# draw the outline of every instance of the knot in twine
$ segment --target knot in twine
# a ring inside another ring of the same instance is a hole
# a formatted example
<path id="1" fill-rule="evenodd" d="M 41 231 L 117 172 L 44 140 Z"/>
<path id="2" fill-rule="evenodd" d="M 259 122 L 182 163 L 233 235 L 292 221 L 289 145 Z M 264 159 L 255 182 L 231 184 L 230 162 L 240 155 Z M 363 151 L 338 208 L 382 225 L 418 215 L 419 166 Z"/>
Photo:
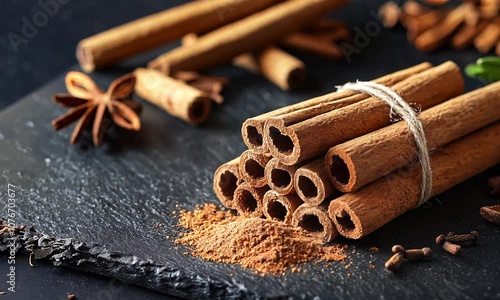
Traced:
<path id="1" fill-rule="evenodd" d="M 418 118 L 418 114 L 400 95 L 390 88 L 386 86 L 372 82 L 360 81 L 353 83 L 348 83 L 341 86 L 337 86 L 337 90 L 340 91 L 350 90 L 364 93 L 382 100 L 390 106 L 390 113 L 391 119 L 395 114 L 407 123 L 409 129 L 412 133 L 417 146 L 417 154 L 421 164 L 422 170 L 422 179 L 420 200 L 416 207 L 418 207 L 424 203 L 430 197 L 432 190 L 432 172 L 430 162 L 430 158 L 425 135 L 422 124 Z"/>

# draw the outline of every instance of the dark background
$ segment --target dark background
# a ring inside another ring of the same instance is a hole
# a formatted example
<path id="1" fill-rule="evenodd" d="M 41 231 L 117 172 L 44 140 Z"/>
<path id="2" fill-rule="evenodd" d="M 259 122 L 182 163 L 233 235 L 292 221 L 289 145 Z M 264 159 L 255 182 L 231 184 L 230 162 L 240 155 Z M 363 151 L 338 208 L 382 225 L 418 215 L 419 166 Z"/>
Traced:
<path id="1" fill-rule="evenodd" d="M 21 97 L 50 81 L 75 64 L 74 51 L 77 42 L 83 38 L 111 27 L 186 1 L 174 1 L 140 0 L 115 2 L 70 0 L 67 4 L 61 5 L 59 11 L 25 44 L 19 45 L 19 52 L 15 52 L 6 35 L 12 32 L 20 35 L 24 16 L 30 20 L 41 9 L 37 1 L 31 0 L 6 1 L 0 0 L 0 88 L 2 94 L 0 98 L 0 109 L 14 102 Z M 230 100 L 242 96 L 237 89 L 247 84 L 254 84 L 257 88 L 243 96 L 249 101 L 244 115 L 230 117 L 232 123 L 241 123 L 245 116 L 255 115 L 266 109 L 331 91 L 334 84 L 356 79 L 357 74 L 369 73 L 377 70 L 383 73 L 420 62 L 429 60 L 436 64 L 451 58 L 457 60 L 462 67 L 479 56 L 474 50 L 460 53 L 446 49 L 433 54 L 418 53 L 405 39 L 401 28 L 390 31 L 384 31 L 370 42 L 361 54 L 351 56 L 355 63 L 349 64 L 344 61 L 336 63 L 327 63 L 307 55 L 300 55 L 311 68 L 310 91 L 287 94 L 278 91 L 258 77 L 238 72 L 230 90 L 232 97 L 228 97 L 227 111 L 233 111 Z M 18 299 L 64 299 L 68 292 L 77 294 L 80 299 L 164 299 L 165 295 L 132 286 L 108 278 L 51 267 L 50 263 L 36 262 L 36 268 L 27 267 L 26 258 L 19 258 L 18 286 L 22 289 Z M 362 27 L 373 19 L 371 15 L 383 1 L 367 1 L 353 1 L 352 6 L 336 14 L 353 26 Z M 397 228 L 411 224 L 420 226 L 416 212 L 399 220 L 383 232 L 368 239 L 366 243 L 373 245 L 395 243 L 403 234 Z M 446 278 L 443 284 L 456 284 L 454 273 L 446 273 L 451 259 L 447 257 L 440 267 Z M 484 176 L 464 186 L 469 190 L 476 186 L 484 195 Z M 352 285 L 347 291 L 359 291 L 346 296 L 377 295 L 375 290 L 363 291 Z M 109 82 L 112 73 L 120 74 L 119 67 L 114 70 L 105 70 L 96 75 Z M 281 95 L 277 103 L 266 103 L 267 106 L 258 106 L 260 99 L 269 100 L 270 95 Z M 435 210 L 422 210 L 435 217 L 446 207 L 434 204 Z M 482 83 L 468 79 L 467 86 L 468 90 L 479 87 Z M 418 272 L 422 276 L 426 275 L 425 267 L 412 267 L 409 272 Z M 457 293 L 450 295 L 456 298 L 471 296 L 461 292 L 460 286 L 456 286 Z M 413 276 L 406 273 L 405 282 L 395 287 L 401 289 Z M 225 124 L 212 124 L 208 127 L 221 131 Z M 471 222 L 463 224 L 458 230 L 470 228 L 478 218 Z M 452 190 L 446 198 L 460 197 L 461 193 Z M 144 56 L 134 60 L 134 64 L 148 61 Z M 456 222 L 464 222 L 464 217 L 448 217 Z M 50 135 L 65 147 L 60 136 Z M 417 293 L 398 290 L 408 297 Z M 230 152 L 238 153 L 243 148 L 239 145 Z M 229 140 L 242 144 L 234 134 Z M 185 131 L 185 126 L 174 122 L 175 126 Z M 73 228 L 58 230 L 70 234 Z M 385 256 L 377 258 L 377 263 L 383 263 Z M 384 290 L 384 295 L 391 294 L 394 299 L 396 294 Z M 494 262 L 490 261 L 485 267 L 491 269 Z M 477 260 L 467 262 L 467 266 L 473 266 Z M 476 204 L 469 203 L 468 207 L 475 210 Z M 434 233 L 420 233 L 427 238 Z M 0 263 L 3 272 L 5 264 L 3 259 Z M 480 276 L 480 270 L 476 270 L 474 275 Z M 344 79 L 343 72 L 348 69 L 347 75 Z M 469 198 L 477 193 L 470 191 Z M 445 220 L 440 220 L 441 227 L 445 224 Z M 467 283 L 463 277 L 458 282 Z M 495 241 L 490 237 L 490 246 Z M 495 293 L 484 291 L 490 296 Z M 70 133 L 65 130 L 64 137 Z M 323 74 L 330 74 L 324 79 Z M 393 237 L 388 239 L 385 234 Z"/>

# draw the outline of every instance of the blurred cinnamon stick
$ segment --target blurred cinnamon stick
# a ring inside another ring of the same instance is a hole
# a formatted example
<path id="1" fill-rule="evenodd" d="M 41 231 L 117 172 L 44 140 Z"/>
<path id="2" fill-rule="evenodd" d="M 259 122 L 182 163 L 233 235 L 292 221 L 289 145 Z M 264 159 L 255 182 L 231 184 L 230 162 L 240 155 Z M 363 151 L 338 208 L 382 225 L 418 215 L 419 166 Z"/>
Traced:
<path id="1" fill-rule="evenodd" d="M 240 19 L 276 4 L 281 0 L 205 0 L 187 3 L 131 22 L 108 30 L 82 40 L 77 47 L 77 57 L 83 70 L 90 72 L 100 68 L 112 65 L 128 57 L 150 50 L 168 42 L 178 39 L 191 32 L 206 32 Z"/>
<path id="2" fill-rule="evenodd" d="M 199 39 L 195 45 L 180 47 L 160 56 L 148 65 L 152 68 L 157 69 L 167 74 L 182 70 L 197 71 L 230 62 L 233 58 L 243 53 L 256 51 L 303 27 L 314 19 L 347 3 L 348 0 L 289 0 L 236 22 L 209 33 Z"/>

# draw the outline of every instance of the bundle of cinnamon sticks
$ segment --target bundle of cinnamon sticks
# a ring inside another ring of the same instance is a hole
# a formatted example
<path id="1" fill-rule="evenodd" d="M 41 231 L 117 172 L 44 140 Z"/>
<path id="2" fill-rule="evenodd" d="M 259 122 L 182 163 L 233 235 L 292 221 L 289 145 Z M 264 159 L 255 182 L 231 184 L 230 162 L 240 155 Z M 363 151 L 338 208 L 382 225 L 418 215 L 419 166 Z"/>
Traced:
<path id="1" fill-rule="evenodd" d="M 449 1 L 439 1 L 438 6 L 426 6 L 414 0 L 408 0 L 401 7 L 394 2 L 388 2 L 380 8 L 379 13 L 383 20 L 386 27 L 393 27 L 399 23 L 407 29 L 408 40 L 414 44 L 420 51 L 432 51 L 446 44 L 450 44 L 457 49 L 464 49 L 472 45 L 481 53 L 487 53 L 496 48 L 496 54 L 500 56 L 500 0 L 463 1 L 461 5 L 454 7 L 445 3 Z M 435 1 L 425 1 L 432 4 L 436 4 Z"/>
<path id="2" fill-rule="evenodd" d="M 415 149 L 416 143 L 406 123 L 391 117 L 391 108 L 379 99 L 358 92 L 344 91 L 329 94 L 275 110 L 247 120 L 242 127 L 242 137 L 249 149 L 238 157 L 218 168 L 214 177 L 214 191 L 224 206 L 238 211 L 241 215 L 276 219 L 302 228 L 327 243 L 339 235 L 356 239 L 363 237 L 407 211 L 415 208 L 419 201 L 422 177 Z M 419 119 L 423 126 L 431 156 L 433 196 L 500 162 L 500 104 L 494 96 L 500 94 L 500 82 L 463 95 L 464 80 L 456 63 L 447 62 L 435 67 L 426 62 L 373 80 L 394 90 L 408 102 L 422 110 Z"/>

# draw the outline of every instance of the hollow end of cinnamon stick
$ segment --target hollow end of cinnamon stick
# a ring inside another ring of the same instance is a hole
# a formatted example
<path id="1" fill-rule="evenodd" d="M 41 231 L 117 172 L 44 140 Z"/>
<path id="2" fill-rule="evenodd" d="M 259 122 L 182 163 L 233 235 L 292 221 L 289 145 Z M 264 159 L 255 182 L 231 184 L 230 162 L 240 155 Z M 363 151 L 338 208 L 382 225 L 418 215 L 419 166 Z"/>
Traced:
<path id="1" fill-rule="evenodd" d="M 210 98 L 202 96 L 203 97 L 197 97 L 189 104 L 187 112 L 187 121 L 194 125 L 200 125 L 206 121 L 210 115 L 212 108 L 212 101 Z"/>
<path id="2" fill-rule="evenodd" d="M 331 201 L 328 210 L 328 215 L 335 225 L 340 235 L 352 239 L 358 239 L 363 237 L 363 232 L 360 220 L 356 216 L 349 208 L 348 206 L 343 203 L 339 201 Z"/>
<path id="3" fill-rule="evenodd" d="M 79 63 L 81 67 L 84 71 L 88 73 L 93 72 L 96 68 L 96 66 L 94 62 L 93 56 L 90 50 L 91 49 L 86 48 L 84 44 L 85 43 L 80 42 L 77 46 L 76 52 L 76 56 Z"/>
<path id="4" fill-rule="evenodd" d="M 229 162 L 222 165 L 215 171 L 213 184 L 213 188 L 216 195 L 223 205 L 228 208 L 234 209 L 235 207 L 233 200 L 235 191 L 240 182 L 239 163 L 240 159 L 238 157 Z"/>
<path id="5" fill-rule="evenodd" d="M 248 148 L 256 153 L 260 153 L 261 154 L 267 152 L 267 146 L 264 142 L 263 135 L 263 122 L 259 120 L 255 119 L 247 119 L 242 126 L 242 134 L 243 140 L 245 144 Z"/>
<path id="6" fill-rule="evenodd" d="M 246 217 L 261 217 L 263 214 L 263 200 L 265 193 L 269 190 L 268 186 L 257 188 L 253 187 L 247 183 L 242 183 L 236 188 L 234 195 L 234 205 L 239 214 Z"/>
<path id="7" fill-rule="evenodd" d="M 297 169 L 295 173 L 294 180 L 294 184 L 296 192 L 304 202 L 313 205 L 320 205 L 335 191 L 324 169 L 324 159 L 319 159 Z"/>
<path id="8" fill-rule="evenodd" d="M 265 168 L 268 162 L 272 158 L 267 154 L 258 154 L 250 150 L 246 150 L 248 151 L 243 152 L 240 159 L 240 173 L 243 180 L 252 186 L 257 187 L 261 187 L 267 185 L 267 181 L 265 175 Z"/>
<path id="9" fill-rule="evenodd" d="M 277 159 L 273 158 L 268 163 L 265 168 L 265 175 L 269 186 L 275 191 L 279 194 L 283 195 L 292 192 L 294 188 L 293 181 L 294 174 L 296 170 L 296 166 L 289 166 L 281 164 Z"/>
<path id="10" fill-rule="evenodd" d="M 287 90 L 294 90 L 298 89 L 302 87 L 305 81 L 306 77 L 306 70 L 305 66 L 300 66 L 293 69 L 289 72 L 287 77 L 286 80 L 286 85 L 283 86 L 282 89 Z"/>
<path id="11" fill-rule="evenodd" d="M 300 227 L 311 235 L 324 243 L 327 243 L 338 237 L 339 234 L 332 221 L 329 217 L 326 209 L 320 206 L 312 206 L 307 204 L 303 204 L 296 209 L 292 217 L 292 225 L 296 227 Z"/>
<path id="12" fill-rule="evenodd" d="M 267 219 L 280 221 L 286 224 L 291 224 L 293 214 L 297 208 L 303 203 L 301 199 L 294 193 L 289 194 L 285 195 L 281 195 L 274 191 L 270 190 L 264 195 L 263 206 L 263 213 Z"/>
<path id="13" fill-rule="evenodd" d="M 356 179 L 357 179 L 356 173 L 354 169 L 354 165 L 349 158 L 345 153 L 340 152 L 335 148 L 331 148 L 327 153 L 325 157 L 325 168 L 328 175 L 334 187 L 338 190 L 342 192 L 350 192 L 355 190 L 358 188 Z"/>
<path id="14" fill-rule="evenodd" d="M 299 162 L 300 156 L 300 148 L 299 141 L 295 134 L 289 131 L 280 118 L 270 118 L 265 122 L 264 139 L 272 156 L 278 159 L 282 163 L 286 165 L 293 165 Z"/>

